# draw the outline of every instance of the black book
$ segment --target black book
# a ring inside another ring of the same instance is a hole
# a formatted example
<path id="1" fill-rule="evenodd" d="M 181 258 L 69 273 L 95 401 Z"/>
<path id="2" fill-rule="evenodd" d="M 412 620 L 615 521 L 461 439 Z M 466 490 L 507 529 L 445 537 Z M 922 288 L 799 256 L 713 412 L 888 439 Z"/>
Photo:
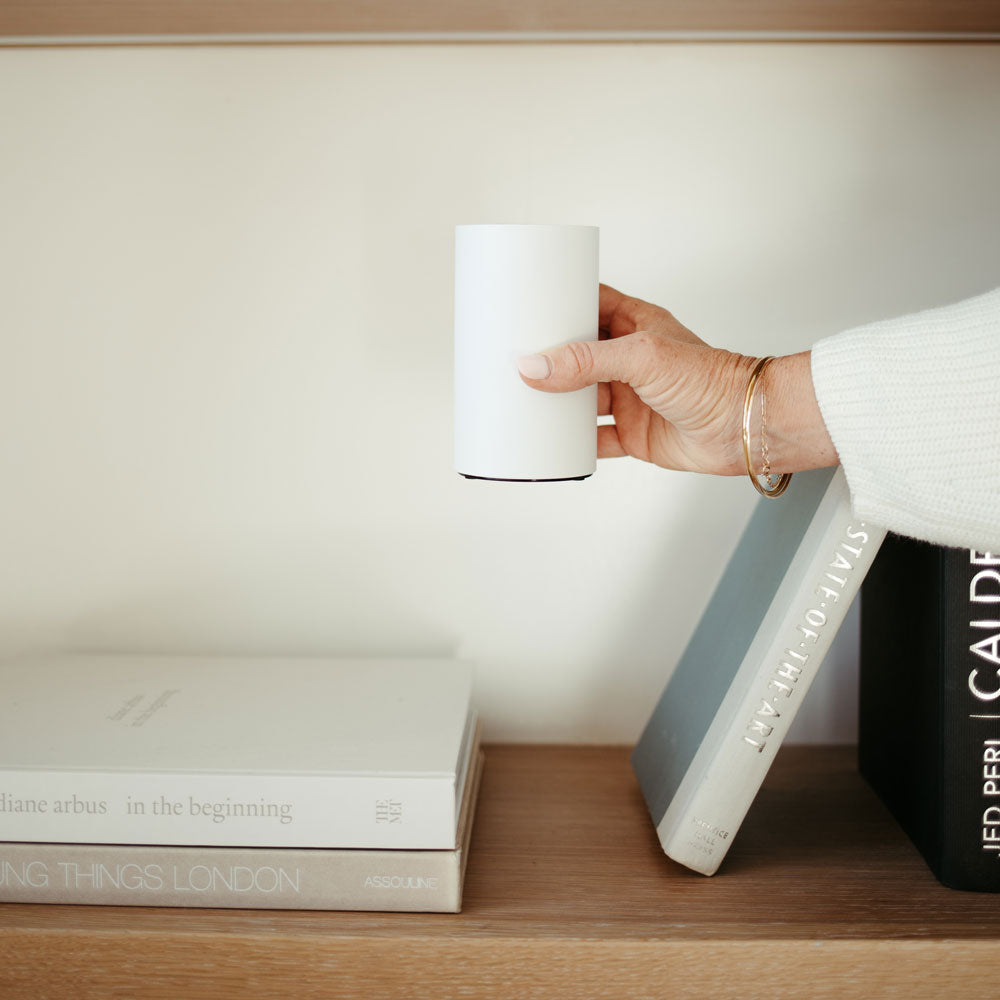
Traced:
<path id="1" fill-rule="evenodd" d="M 859 765 L 862 773 L 896 817 L 942 884 L 957 889 L 1000 892 L 1000 554 L 940 547 L 889 534 L 862 588 Z"/>

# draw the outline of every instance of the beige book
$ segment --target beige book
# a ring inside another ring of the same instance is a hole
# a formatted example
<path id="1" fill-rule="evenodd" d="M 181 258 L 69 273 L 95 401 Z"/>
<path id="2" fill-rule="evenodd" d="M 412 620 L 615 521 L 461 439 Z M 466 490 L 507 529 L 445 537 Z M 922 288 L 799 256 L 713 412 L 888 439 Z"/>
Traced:
<path id="1" fill-rule="evenodd" d="M 484 760 L 477 734 L 472 751 L 475 765 L 465 786 L 460 812 L 457 847 L 450 850 L 401 850 L 244 848 L 48 843 L 0 843 L 0 902 L 63 903 L 151 906 L 433 912 L 459 912 L 468 852 Z"/>

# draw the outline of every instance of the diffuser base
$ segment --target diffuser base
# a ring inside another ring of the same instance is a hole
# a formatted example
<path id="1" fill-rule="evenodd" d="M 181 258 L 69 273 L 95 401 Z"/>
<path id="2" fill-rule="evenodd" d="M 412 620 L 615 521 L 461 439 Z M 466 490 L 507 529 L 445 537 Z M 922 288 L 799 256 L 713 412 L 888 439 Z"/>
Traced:
<path id="1" fill-rule="evenodd" d="M 520 479 L 482 476 L 460 473 L 466 479 L 498 482 L 521 483 L 540 483 L 557 482 L 580 481 L 590 478 L 591 474 L 586 474 L 581 476 L 537 479 Z"/>

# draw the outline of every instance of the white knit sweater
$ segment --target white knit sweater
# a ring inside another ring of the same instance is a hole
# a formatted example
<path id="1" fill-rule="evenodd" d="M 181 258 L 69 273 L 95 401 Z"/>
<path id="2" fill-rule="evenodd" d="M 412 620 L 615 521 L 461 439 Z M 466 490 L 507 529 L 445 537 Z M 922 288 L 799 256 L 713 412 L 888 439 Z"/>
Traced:
<path id="1" fill-rule="evenodd" d="M 820 409 L 843 466 L 857 516 L 899 533 L 937 543 L 1000 553 L 1000 288 L 953 305 L 860 327 L 820 341 L 811 350 L 812 375 Z"/>

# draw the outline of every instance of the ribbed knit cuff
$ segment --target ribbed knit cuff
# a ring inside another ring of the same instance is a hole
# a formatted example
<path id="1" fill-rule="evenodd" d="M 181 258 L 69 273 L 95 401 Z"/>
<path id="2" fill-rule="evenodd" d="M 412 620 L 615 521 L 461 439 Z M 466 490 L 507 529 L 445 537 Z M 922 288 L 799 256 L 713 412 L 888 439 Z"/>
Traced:
<path id="1" fill-rule="evenodd" d="M 861 518 L 903 534 L 942 544 L 1000 552 L 1000 293 L 999 289 L 957 304 L 860 327 L 818 342 L 811 352 L 812 377 L 820 409 L 848 479 L 856 514 Z"/>

